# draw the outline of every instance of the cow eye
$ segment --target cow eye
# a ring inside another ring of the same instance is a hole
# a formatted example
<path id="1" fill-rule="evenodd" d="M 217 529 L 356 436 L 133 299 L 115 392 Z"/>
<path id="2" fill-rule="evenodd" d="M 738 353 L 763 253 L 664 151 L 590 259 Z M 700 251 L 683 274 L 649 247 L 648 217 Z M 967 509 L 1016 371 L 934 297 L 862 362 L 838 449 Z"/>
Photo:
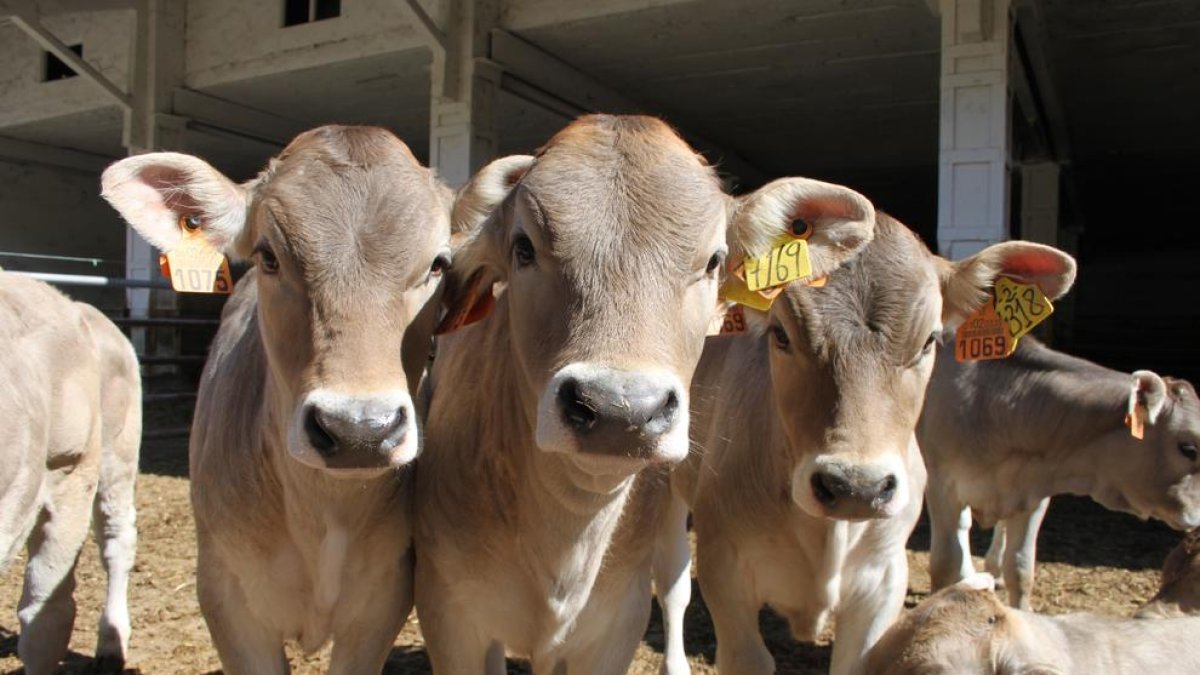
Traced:
<path id="1" fill-rule="evenodd" d="M 721 267 L 725 257 L 725 253 L 723 251 L 719 251 L 712 254 L 706 265 L 706 274 L 711 274 Z"/>
<path id="2" fill-rule="evenodd" d="M 776 347 L 782 350 L 787 350 L 790 345 L 790 340 L 786 332 L 782 326 L 774 325 L 771 329 L 773 341 Z"/>
<path id="3" fill-rule="evenodd" d="M 516 262 L 519 267 L 527 266 L 533 263 L 536 257 L 536 253 L 533 244 L 526 234 L 521 233 L 516 236 L 513 245 L 513 254 Z"/>
<path id="4" fill-rule="evenodd" d="M 1192 442 L 1184 442 L 1179 444 L 1179 451 L 1190 461 L 1195 461 L 1198 455 L 1196 443 Z"/>
<path id="5" fill-rule="evenodd" d="M 930 334 L 923 346 L 922 350 L 922 354 L 927 354 L 931 351 L 938 340 L 937 339 L 938 337 L 936 332 Z"/>
<path id="6" fill-rule="evenodd" d="M 272 275 L 277 273 L 279 268 L 278 258 L 268 244 L 264 243 L 260 243 L 256 249 L 255 253 L 257 254 L 259 266 L 263 273 Z"/>
<path id="7" fill-rule="evenodd" d="M 450 266 L 451 262 L 448 256 L 444 254 L 440 254 L 433 260 L 429 271 L 430 277 L 440 277 Z"/>

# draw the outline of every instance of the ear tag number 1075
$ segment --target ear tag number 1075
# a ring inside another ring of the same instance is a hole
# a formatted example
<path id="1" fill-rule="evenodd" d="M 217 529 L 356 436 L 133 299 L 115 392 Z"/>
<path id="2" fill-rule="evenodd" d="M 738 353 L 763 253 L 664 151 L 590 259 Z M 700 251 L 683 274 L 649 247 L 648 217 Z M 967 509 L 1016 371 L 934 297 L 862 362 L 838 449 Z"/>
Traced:
<path id="1" fill-rule="evenodd" d="M 1054 310 L 1053 305 L 1036 284 L 1024 284 L 1005 277 L 999 277 L 995 283 L 992 299 L 973 314 L 958 328 L 956 342 L 956 359 L 961 362 L 975 360 L 988 360 L 1008 357 L 1014 352 L 1019 339 L 1050 316 Z"/>
<path id="2" fill-rule="evenodd" d="M 169 278 L 173 289 L 178 292 L 227 294 L 231 293 L 233 285 L 227 258 L 208 242 L 199 226 L 194 226 L 183 217 L 180 222 L 182 237 L 179 243 L 167 253 L 160 256 L 160 266 L 164 275 Z"/>

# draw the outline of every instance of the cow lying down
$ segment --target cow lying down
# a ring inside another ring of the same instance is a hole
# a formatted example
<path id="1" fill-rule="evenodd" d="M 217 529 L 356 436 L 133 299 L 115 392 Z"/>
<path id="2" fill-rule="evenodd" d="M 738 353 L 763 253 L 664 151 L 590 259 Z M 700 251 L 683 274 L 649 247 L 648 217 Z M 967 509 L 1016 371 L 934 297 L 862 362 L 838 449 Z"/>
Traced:
<path id="1" fill-rule="evenodd" d="M 869 675 L 934 675 L 940 673 L 959 675 L 1143 675 L 1191 674 L 1200 672 L 1200 650 L 1193 639 L 1200 633 L 1200 618 L 1179 618 L 1154 621 L 1108 617 L 1082 613 L 1048 616 L 1006 607 L 994 593 L 994 578 L 984 572 L 936 593 L 904 616 L 887 631 L 868 655 Z"/>
<path id="2" fill-rule="evenodd" d="M 1168 555 L 1163 568 L 1160 589 L 1154 597 L 1139 609 L 1135 616 L 1139 618 L 1168 618 L 1195 615 L 1200 615 L 1200 528 L 1190 531 Z"/>

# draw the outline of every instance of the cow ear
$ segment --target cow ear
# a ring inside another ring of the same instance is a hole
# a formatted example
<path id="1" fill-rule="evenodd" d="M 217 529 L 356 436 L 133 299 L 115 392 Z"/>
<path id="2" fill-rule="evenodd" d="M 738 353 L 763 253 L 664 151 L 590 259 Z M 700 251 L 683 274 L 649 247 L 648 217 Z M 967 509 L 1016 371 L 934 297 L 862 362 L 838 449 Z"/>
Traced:
<path id="1" fill-rule="evenodd" d="M 943 297 L 943 324 L 948 328 L 954 328 L 979 308 L 990 297 L 989 292 L 998 276 L 1007 276 L 1024 283 L 1035 283 L 1049 299 L 1055 299 L 1066 293 L 1073 284 L 1076 272 L 1076 263 L 1071 256 L 1053 247 L 1022 241 L 1011 241 L 993 245 L 974 255 L 957 262 L 941 261 L 941 281 Z"/>
<path id="2" fill-rule="evenodd" d="M 996 582 L 992 574 L 985 572 L 978 572 L 960 581 L 955 585 L 963 589 L 981 591 L 995 591 Z"/>
<path id="3" fill-rule="evenodd" d="M 734 260 L 765 254 L 780 236 L 786 233 L 801 235 L 806 231 L 814 278 L 827 275 L 855 254 L 874 237 L 875 211 L 873 205 L 862 195 L 846 187 L 800 177 L 790 177 L 774 181 L 753 192 L 738 199 L 733 206 L 733 218 L 730 234 L 731 254 Z"/>
<path id="4" fill-rule="evenodd" d="M 1165 407 L 1168 394 L 1168 389 L 1165 381 L 1154 372 L 1146 370 L 1139 370 L 1132 374 L 1133 381 L 1131 386 L 1128 404 L 1128 414 L 1133 415 L 1137 406 L 1142 405 L 1147 410 L 1146 423 L 1154 424 Z"/>
<path id="5" fill-rule="evenodd" d="M 456 194 L 451 220 L 453 263 L 444 284 L 443 301 L 446 311 L 434 334 L 445 334 L 479 321 L 490 313 L 495 303 L 494 286 L 503 279 L 506 259 L 504 221 L 502 203 L 534 163 L 535 158 L 527 155 L 515 155 L 495 160 L 483 168 Z"/>
<path id="6" fill-rule="evenodd" d="M 102 176 L 102 195 L 143 238 L 159 249 L 169 252 L 182 238 L 184 225 L 199 227 L 208 241 L 214 248 L 244 257 L 249 255 L 249 237 L 243 237 L 247 216 L 247 189 L 231 181 L 203 160 L 186 154 L 165 152 L 132 156 L 114 163 L 105 170 Z"/>

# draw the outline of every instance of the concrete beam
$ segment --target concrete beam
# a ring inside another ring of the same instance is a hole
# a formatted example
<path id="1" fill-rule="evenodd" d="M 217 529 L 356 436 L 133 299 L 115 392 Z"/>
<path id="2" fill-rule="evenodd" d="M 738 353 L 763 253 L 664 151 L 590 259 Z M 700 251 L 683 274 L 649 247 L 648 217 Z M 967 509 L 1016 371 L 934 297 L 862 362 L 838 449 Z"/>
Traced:
<path id="1" fill-rule="evenodd" d="M 97 11 L 134 9 L 134 0 L 45 0 L 35 3 L 30 0 L 0 0 L 0 16 L 26 11 L 31 14 L 43 16 L 67 13 L 81 13 Z"/>
<path id="2" fill-rule="evenodd" d="M 431 47 L 438 48 L 443 52 L 449 50 L 449 42 L 445 32 L 441 30 L 417 0 L 404 0 L 407 6 L 423 28 L 427 37 L 431 43 Z"/>
<path id="3" fill-rule="evenodd" d="M 89 174 L 98 174 L 116 158 L 67 148 L 36 143 L 7 137 L 0 137 L 0 160 L 9 160 L 17 162 L 37 164 L 76 171 Z"/>
<path id="4" fill-rule="evenodd" d="M 570 119 L 585 113 L 644 114 L 662 114 L 659 110 L 632 100 L 532 44 L 503 29 L 493 29 L 491 33 L 491 58 L 505 70 L 500 87 L 509 93 Z M 769 179 L 765 173 L 737 154 L 694 134 L 683 128 L 682 133 L 695 148 L 705 154 L 723 174 L 735 176 L 745 184 L 763 184 Z"/>
<path id="5" fill-rule="evenodd" d="M 173 92 L 173 114 L 187 119 L 189 127 L 197 126 L 210 127 L 278 147 L 283 147 L 296 135 L 310 128 L 311 124 L 301 121 L 283 117 L 189 89 L 181 88 Z"/>
<path id="6" fill-rule="evenodd" d="M 132 98 L 97 70 L 72 51 L 68 46 L 59 40 L 42 25 L 33 13 L 22 11 L 10 15 L 9 20 L 43 47 L 62 61 L 78 74 L 93 82 L 118 103 L 123 109 L 128 110 L 132 107 Z"/>

